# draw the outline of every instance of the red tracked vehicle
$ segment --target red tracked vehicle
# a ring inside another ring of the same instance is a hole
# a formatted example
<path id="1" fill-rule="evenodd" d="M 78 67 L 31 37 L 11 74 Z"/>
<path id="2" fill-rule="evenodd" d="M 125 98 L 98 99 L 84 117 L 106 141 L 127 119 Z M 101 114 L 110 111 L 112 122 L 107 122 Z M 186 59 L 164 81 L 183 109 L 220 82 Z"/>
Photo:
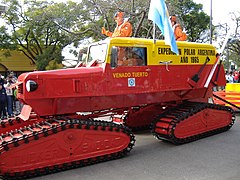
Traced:
<path id="1" fill-rule="evenodd" d="M 133 38 L 114 38 L 92 44 L 89 48 L 85 66 L 80 62 L 76 68 L 22 74 L 18 79 L 18 98 L 24 105 L 21 115 L 16 119 L 3 120 L 0 139 L 1 143 L 0 174 L 5 178 L 27 178 L 114 159 L 124 156 L 131 150 L 135 142 L 134 136 L 130 129 L 136 129 L 150 127 L 154 136 L 161 140 L 166 140 L 178 144 L 189 142 L 230 129 L 234 122 L 235 117 L 231 108 L 208 103 L 212 96 L 212 86 L 225 86 L 225 77 L 222 65 L 218 63 L 219 58 L 213 45 L 184 42 L 178 42 L 179 55 L 172 53 L 169 46 L 165 45 L 163 41 L 158 41 L 154 45 L 153 40 Z M 111 118 L 107 121 L 103 121 L 107 117 Z M 123 123 L 116 123 L 119 119 Z"/>

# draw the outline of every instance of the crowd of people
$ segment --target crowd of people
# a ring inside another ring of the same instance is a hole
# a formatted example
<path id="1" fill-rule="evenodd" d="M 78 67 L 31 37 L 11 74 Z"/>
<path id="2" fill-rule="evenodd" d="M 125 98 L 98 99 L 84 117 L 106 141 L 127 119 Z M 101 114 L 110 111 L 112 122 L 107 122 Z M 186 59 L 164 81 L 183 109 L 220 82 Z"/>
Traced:
<path id="1" fill-rule="evenodd" d="M 240 83 L 240 71 L 235 70 L 233 71 L 229 71 L 231 72 L 226 71 L 225 75 L 227 83 Z"/>
<path id="2" fill-rule="evenodd" d="M 19 102 L 17 101 L 16 94 L 17 89 L 13 85 L 17 82 L 17 78 L 14 74 L 14 72 L 10 71 L 6 77 L 5 77 L 0 74 L 0 118 L 3 119 L 9 118 L 15 116 L 13 115 L 19 114 L 20 110 Z"/>

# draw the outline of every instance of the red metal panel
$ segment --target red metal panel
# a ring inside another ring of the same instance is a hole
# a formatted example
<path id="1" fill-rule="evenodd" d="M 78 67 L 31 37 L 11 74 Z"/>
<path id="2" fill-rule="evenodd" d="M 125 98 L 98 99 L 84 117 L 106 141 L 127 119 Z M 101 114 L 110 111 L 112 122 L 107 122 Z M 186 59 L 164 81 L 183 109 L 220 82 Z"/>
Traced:
<path id="1" fill-rule="evenodd" d="M 194 88 L 188 83 L 187 79 L 191 78 L 202 67 L 199 65 L 184 66 L 176 65 L 169 66 L 169 72 L 165 66 L 159 66 L 121 67 L 113 69 L 107 64 L 106 67 L 92 67 L 90 68 L 82 67 L 74 69 L 59 70 L 47 72 L 37 72 L 20 76 L 20 81 L 35 80 L 38 84 L 38 90 L 28 93 L 24 86 L 23 89 L 25 95 L 24 100 L 27 104 L 31 104 L 34 111 L 41 115 L 65 114 L 78 112 L 99 110 L 113 108 L 129 107 L 141 104 L 145 104 L 161 102 L 166 102 L 187 99 L 193 99 L 199 97 L 203 97 L 206 91 L 203 87 L 207 76 L 211 68 L 210 64 L 205 67 L 201 75 L 199 80 Z M 129 84 L 132 79 L 133 85 Z"/>

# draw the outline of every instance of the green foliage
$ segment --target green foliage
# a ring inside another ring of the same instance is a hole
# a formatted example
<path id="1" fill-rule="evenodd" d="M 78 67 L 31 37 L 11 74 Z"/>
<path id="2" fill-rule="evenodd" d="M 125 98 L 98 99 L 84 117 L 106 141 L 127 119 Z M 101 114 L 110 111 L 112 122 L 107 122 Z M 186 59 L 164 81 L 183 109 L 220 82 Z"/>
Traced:
<path id="1" fill-rule="evenodd" d="M 50 47 L 52 48 L 49 48 L 44 51 L 40 54 L 36 56 L 36 66 L 38 70 L 45 70 L 46 66 L 48 66 L 49 62 L 53 60 L 57 62 L 57 63 L 61 63 L 63 58 L 61 55 L 61 49 L 57 49 L 53 50 L 54 47 Z"/>
<path id="2" fill-rule="evenodd" d="M 55 60 L 51 60 L 46 67 L 46 70 L 50 70 L 59 69 L 63 68 L 63 65 L 61 63 L 57 63 L 57 61 Z"/>
<path id="3" fill-rule="evenodd" d="M 12 44 L 12 39 L 11 35 L 9 35 L 8 31 L 7 33 L 7 28 L 3 26 L 1 27 L 0 28 L 0 43 L 1 41 L 0 45 L 0 49 L 7 49 L 11 50 L 16 48 L 15 44 Z"/>
<path id="4" fill-rule="evenodd" d="M 229 60 L 233 61 L 239 68 L 240 64 L 240 43 L 239 39 L 231 39 L 233 40 L 229 41 L 228 45 L 225 51 L 226 57 L 226 64 L 225 62 L 226 66 L 225 66 L 228 70 L 229 68 Z"/>
<path id="5" fill-rule="evenodd" d="M 61 62 L 63 58 L 61 54 L 62 49 L 73 42 L 77 42 L 83 38 L 82 36 L 76 36 L 75 34 L 67 32 L 64 28 L 71 29 L 69 30 L 76 31 L 74 24 L 79 21 L 78 16 L 82 15 L 79 9 L 79 4 L 73 2 L 61 3 L 56 3 L 44 1 L 28 0 L 24 0 L 24 6 L 22 7 L 17 0 L 5 0 L 9 7 L 4 17 L 5 21 L 7 22 L 8 26 L 0 29 L 0 37 L 7 37 L 2 44 L 0 48 L 8 48 L 15 49 L 24 53 L 33 63 L 37 65 L 37 70 L 44 70 L 50 61 L 55 59 L 57 62 Z M 6 28 L 8 27 L 12 34 L 8 35 Z"/>

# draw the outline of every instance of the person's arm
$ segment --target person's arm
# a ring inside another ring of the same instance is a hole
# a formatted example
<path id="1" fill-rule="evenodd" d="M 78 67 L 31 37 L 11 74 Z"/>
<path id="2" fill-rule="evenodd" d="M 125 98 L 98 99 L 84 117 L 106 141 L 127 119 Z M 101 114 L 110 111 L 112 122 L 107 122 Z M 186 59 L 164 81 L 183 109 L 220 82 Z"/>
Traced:
<path id="1" fill-rule="evenodd" d="M 107 31 L 103 26 L 102 29 L 101 33 L 107 36 L 112 37 L 112 35 L 113 33 L 109 31 Z"/>

